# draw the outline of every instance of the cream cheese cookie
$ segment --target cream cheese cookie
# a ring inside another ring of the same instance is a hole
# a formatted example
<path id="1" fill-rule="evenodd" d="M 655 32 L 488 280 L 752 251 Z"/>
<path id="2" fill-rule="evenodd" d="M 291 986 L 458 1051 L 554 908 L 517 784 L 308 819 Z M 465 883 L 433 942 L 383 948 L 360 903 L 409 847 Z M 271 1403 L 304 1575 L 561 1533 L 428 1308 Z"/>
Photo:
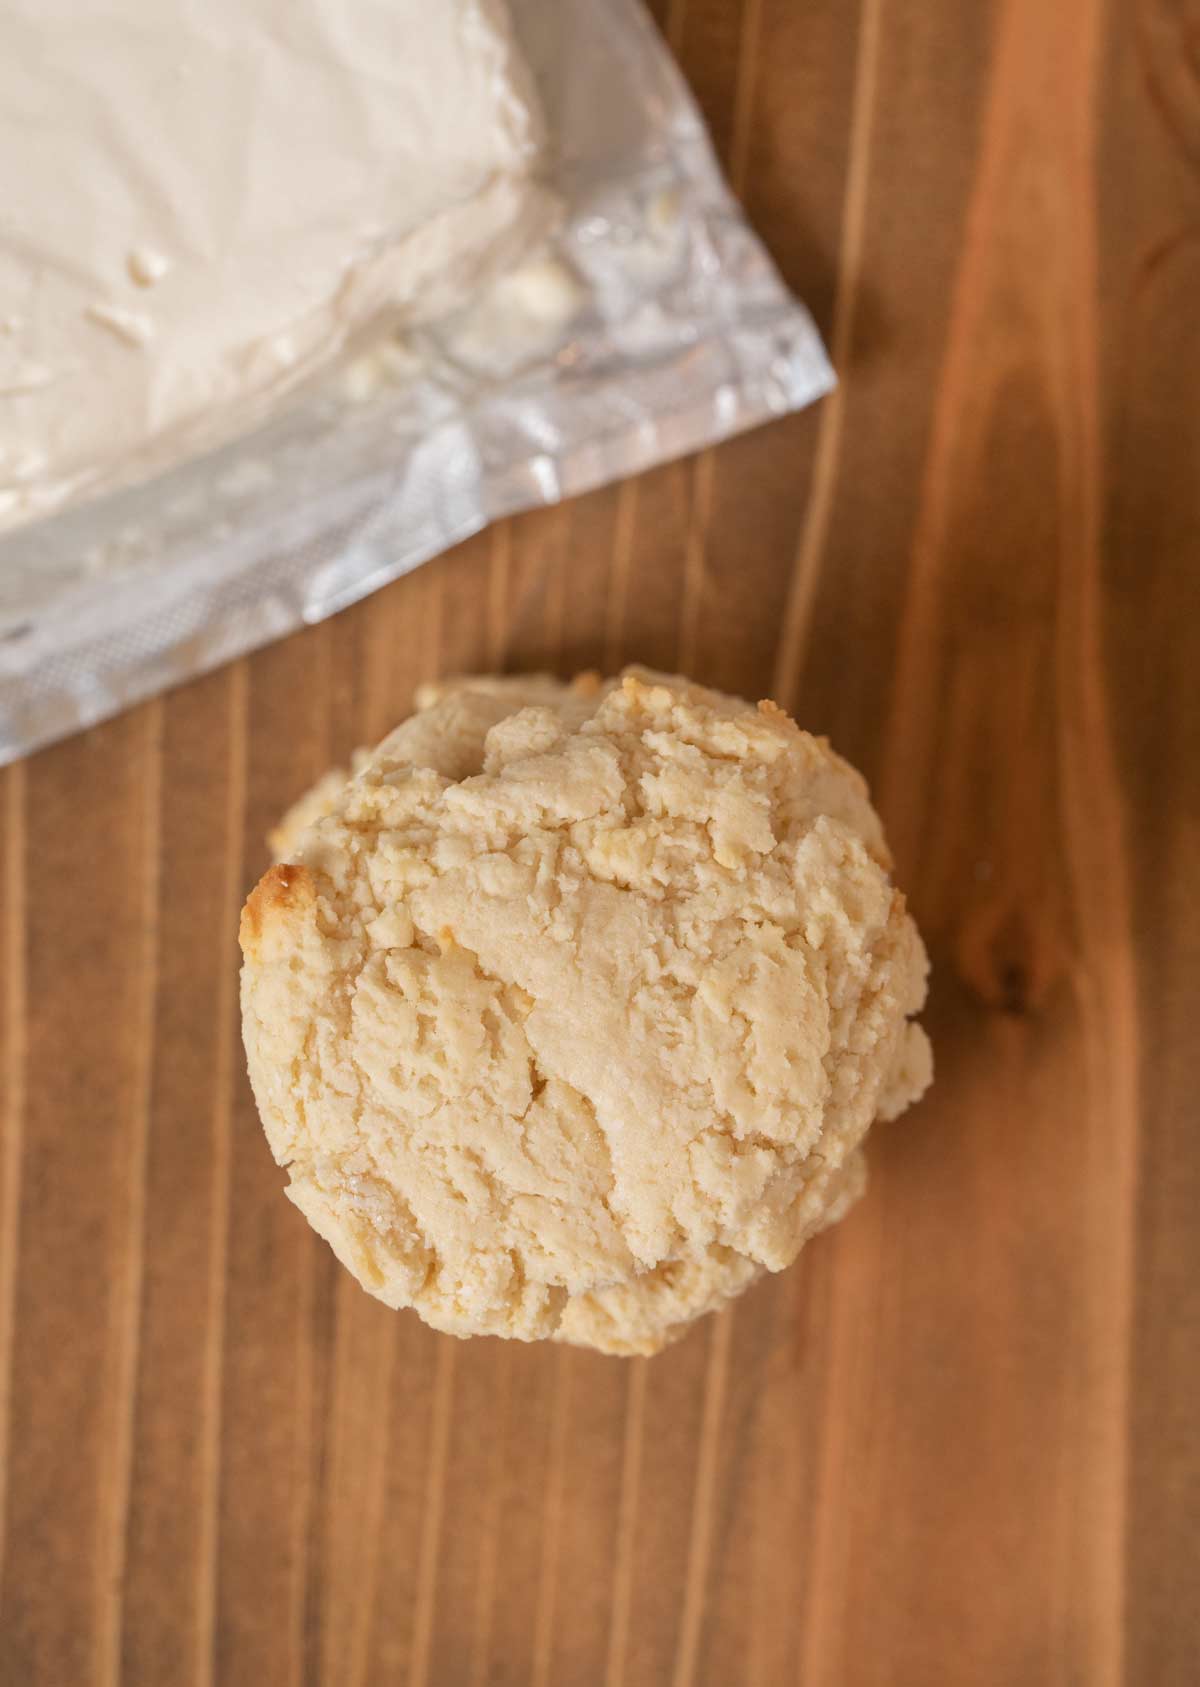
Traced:
<path id="1" fill-rule="evenodd" d="M 768 702 L 755 707 L 677 679 L 633 670 L 617 681 L 465 680 L 423 693 L 418 711 L 345 777 L 327 780 L 285 820 L 274 839 L 282 859 L 251 893 L 242 917 L 244 1031 L 251 1079 L 273 1155 L 290 1173 L 289 1195 L 368 1291 L 453 1334 L 559 1339 L 618 1353 L 651 1353 L 766 1272 L 786 1268 L 808 1238 L 842 1215 L 863 1188 L 862 1140 L 874 1120 L 898 1115 L 930 1081 L 929 1044 L 911 1018 L 925 1002 L 926 954 L 891 875 L 883 833 L 860 775 Z"/>

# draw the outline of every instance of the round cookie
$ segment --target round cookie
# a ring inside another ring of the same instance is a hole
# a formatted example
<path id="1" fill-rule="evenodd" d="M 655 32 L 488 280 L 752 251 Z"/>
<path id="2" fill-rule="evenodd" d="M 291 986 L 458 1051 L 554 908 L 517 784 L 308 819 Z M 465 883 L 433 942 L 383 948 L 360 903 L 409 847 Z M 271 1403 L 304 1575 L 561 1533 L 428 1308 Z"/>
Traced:
<path id="1" fill-rule="evenodd" d="M 652 1352 L 762 1274 L 788 1266 L 807 1238 L 839 1216 L 862 1188 L 861 1142 L 873 1119 L 898 1114 L 930 1079 L 928 1042 L 910 1019 L 925 1001 L 926 954 L 891 878 L 882 831 L 859 775 L 770 704 L 752 706 L 679 680 L 633 671 L 617 682 L 465 681 L 424 694 L 421 707 L 345 780 L 326 781 L 275 835 L 284 857 L 251 894 L 242 919 L 244 1029 L 252 1082 L 273 1154 L 290 1171 L 290 1196 L 369 1291 L 451 1333 L 563 1339 L 613 1352 Z"/>

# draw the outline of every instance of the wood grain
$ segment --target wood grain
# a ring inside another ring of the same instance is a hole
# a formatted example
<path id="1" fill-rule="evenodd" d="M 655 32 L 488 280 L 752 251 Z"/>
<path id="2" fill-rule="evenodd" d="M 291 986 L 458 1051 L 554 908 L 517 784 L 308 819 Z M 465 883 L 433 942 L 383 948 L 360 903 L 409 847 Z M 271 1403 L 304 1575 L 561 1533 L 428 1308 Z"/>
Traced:
<path id="1" fill-rule="evenodd" d="M 845 379 L 821 408 L 629 484 L 500 526 L 344 615 L 0 774 L 0 1683 L 86 1683 L 477 1687 L 932 1687 L 1185 1687 L 1200 1676 L 1200 1039 L 1200 569 L 1200 14 L 1189 0 L 924 0 L 658 0 L 655 11 L 699 93 L 726 163 L 789 281 L 810 299 Z M 634 658 L 783 702 L 865 767 L 934 958 L 935 1092 L 873 1149 L 871 1195 L 843 1227 L 677 1348 L 651 1362 L 440 1338 L 363 1296 L 284 1200 L 243 1077 L 236 1004 L 236 910 L 263 863 L 265 828 L 315 774 L 401 717 L 421 679 L 459 669 L 609 666 Z"/>

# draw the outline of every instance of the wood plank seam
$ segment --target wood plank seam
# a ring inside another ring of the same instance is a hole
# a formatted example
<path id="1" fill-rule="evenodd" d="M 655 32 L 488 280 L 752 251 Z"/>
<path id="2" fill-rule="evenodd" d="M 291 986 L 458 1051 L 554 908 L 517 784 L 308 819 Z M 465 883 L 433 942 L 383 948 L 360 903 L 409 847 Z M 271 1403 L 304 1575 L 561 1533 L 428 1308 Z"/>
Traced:
<path id="1" fill-rule="evenodd" d="M 621 482 L 616 494 L 616 511 L 610 565 L 610 589 L 603 632 L 604 665 L 607 672 L 614 673 L 622 664 L 622 647 L 624 639 L 624 625 L 634 549 L 638 488 L 637 480 Z"/>
<path id="2" fill-rule="evenodd" d="M 571 1403 L 571 1352 L 564 1345 L 555 1356 L 555 1383 L 552 1407 L 549 1458 L 543 1506 L 542 1535 L 537 1596 L 534 1610 L 531 1687 L 552 1687 L 551 1673 L 564 1492 L 566 1480 L 566 1445 Z"/>
<path id="3" fill-rule="evenodd" d="M 863 275 L 875 118 L 879 88 L 884 0 L 862 0 L 851 112 L 850 135 L 829 353 L 840 382 L 821 404 L 812 482 L 794 555 L 772 683 L 772 696 L 786 709 L 795 709 L 823 557 L 830 529 L 839 472 L 847 399 L 846 376 L 851 365 Z"/>
<path id="4" fill-rule="evenodd" d="M 97 1554 L 97 1680 L 113 1687 L 121 1678 L 124 1611 L 124 1587 L 138 1392 L 138 1369 L 145 1274 L 145 1236 L 149 1150 L 155 1067 L 155 1031 L 159 966 L 158 940 L 162 858 L 162 777 L 164 705 L 160 698 L 144 707 L 142 818 L 143 850 L 136 1041 L 138 1072 L 130 1132 L 127 1203 L 124 1211 L 125 1259 L 114 1275 L 110 1321 L 114 1355 L 109 1412 L 111 1449 L 104 1463 L 103 1531 Z"/>
<path id="5" fill-rule="evenodd" d="M 429 1687 L 434 1614 L 437 1596 L 437 1569 L 442 1530 L 451 1423 L 456 1342 L 443 1337 L 436 1344 L 436 1369 L 430 1416 L 430 1451 L 422 1516 L 420 1552 L 414 1602 L 410 1687 Z"/>
<path id="6" fill-rule="evenodd" d="M 617 1529 L 614 1545 L 612 1604 L 605 1671 L 605 1687 L 623 1687 L 629 1638 L 633 1591 L 635 1544 L 640 1493 L 647 1382 L 650 1362 L 646 1358 L 627 1361 L 628 1379 Z"/>
<path id="7" fill-rule="evenodd" d="M 24 1138 L 27 990 L 25 927 L 26 765 L 18 762 L 4 772 L 6 844 L 4 894 L 3 962 L 6 982 L 5 1065 L 5 1097 L 0 1217 L 0 1593 L 3 1589 L 7 1543 L 7 1497 L 10 1451 L 17 1276 L 19 1260 L 20 1206 Z"/>
<path id="8" fill-rule="evenodd" d="M 474 1626 L 473 1657 L 470 1678 L 473 1687 L 486 1687 L 492 1672 L 491 1642 L 494 1621 L 505 1486 L 505 1436 L 511 1404 L 513 1353 L 505 1353 L 501 1371 L 501 1389 L 493 1432 L 489 1476 L 489 1499 L 483 1524 Z"/>
<path id="9" fill-rule="evenodd" d="M 221 1453 L 223 1422 L 223 1383 L 227 1311 L 227 1267 L 230 1218 L 234 1087 L 245 1081 L 240 1059 L 241 1045 L 237 1009 L 237 970 L 231 963 L 219 967 L 218 1024 L 215 1054 L 214 1106 L 212 1124 L 212 1206 L 205 1315 L 200 1499 L 197 1522 L 197 1557 L 195 1681 L 211 1685 L 216 1675 L 220 1543 Z M 224 905 L 230 925 L 214 934 L 220 955 L 227 958 L 243 890 L 242 842 L 246 823 L 249 699 L 249 667 L 244 660 L 231 666 L 228 677 L 228 774 L 226 782 Z"/>
<path id="10" fill-rule="evenodd" d="M 692 1500 L 692 1518 L 673 1687 L 692 1687 L 701 1655 L 701 1642 L 713 1542 L 716 1487 L 725 1398 L 736 1308 L 732 1303 L 716 1315 L 710 1335 L 710 1346 Z"/>
<path id="11" fill-rule="evenodd" d="M 685 558 L 676 666 L 685 674 L 694 673 L 707 575 L 707 564 L 718 467 L 718 449 L 710 447 L 700 452 L 691 467 L 691 487 L 685 539 Z M 727 171 L 732 189 L 741 196 L 746 190 L 759 64 L 763 0 L 742 0 L 738 55 L 730 147 Z M 670 15 L 670 43 L 677 54 L 682 51 L 688 0 L 678 0 Z"/>

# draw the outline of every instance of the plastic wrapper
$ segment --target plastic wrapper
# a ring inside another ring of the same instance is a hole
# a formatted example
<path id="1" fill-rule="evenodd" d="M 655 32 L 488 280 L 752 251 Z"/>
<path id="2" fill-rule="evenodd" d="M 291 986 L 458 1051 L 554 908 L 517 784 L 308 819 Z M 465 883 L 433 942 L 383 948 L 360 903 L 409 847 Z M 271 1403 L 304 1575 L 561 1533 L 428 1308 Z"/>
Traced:
<path id="1" fill-rule="evenodd" d="M 329 370 L 253 436 L 137 487 L 79 507 L 0 539 L 0 762 L 10 760 L 341 609 L 507 514 L 568 497 L 702 447 L 815 400 L 834 378 L 809 315 L 785 288 L 723 181 L 696 106 L 640 0 L 512 0 L 518 33 L 536 75 L 552 136 L 547 168 L 562 211 L 552 238 L 453 317 L 403 336 L 387 335 Z"/>

